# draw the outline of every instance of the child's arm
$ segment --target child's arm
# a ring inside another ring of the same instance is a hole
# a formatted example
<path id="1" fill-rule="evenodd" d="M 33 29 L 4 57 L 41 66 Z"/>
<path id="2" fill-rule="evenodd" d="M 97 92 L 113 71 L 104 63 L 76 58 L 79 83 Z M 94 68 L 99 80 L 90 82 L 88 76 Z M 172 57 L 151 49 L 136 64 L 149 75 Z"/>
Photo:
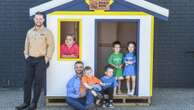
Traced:
<path id="1" fill-rule="evenodd" d="M 60 48 L 60 53 L 61 57 L 65 57 L 64 54 L 64 46 L 62 44 Z"/>
<path id="2" fill-rule="evenodd" d="M 122 64 L 118 67 L 123 68 L 124 66 L 124 64 Z"/>
<path id="3" fill-rule="evenodd" d="M 74 52 L 73 56 L 75 57 L 79 57 L 79 47 L 76 43 L 74 47 Z"/>
<path id="4" fill-rule="evenodd" d="M 129 64 L 133 64 L 133 61 L 128 61 L 125 63 Z"/>
<path id="5" fill-rule="evenodd" d="M 134 56 L 132 60 L 127 60 L 125 58 L 125 62 L 124 60 L 125 64 L 132 64 L 136 63 L 136 57 Z"/>
<path id="6" fill-rule="evenodd" d="M 136 62 L 136 56 L 134 56 L 133 59 L 127 62 L 129 64 L 135 64 Z"/>
<path id="7" fill-rule="evenodd" d="M 122 59 L 121 64 L 120 63 L 119 68 L 121 68 L 121 70 L 124 66 L 124 64 L 123 53 L 121 59 Z"/>
<path id="8" fill-rule="evenodd" d="M 83 83 L 83 84 L 87 89 L 91 90 L 91 92 L 96 98 L 97 94 L 96 91 L 92 90 L 93 87 L 88 85 L 87 83 Z"/>
<path id="9" fill-rule="evenodd" d="M 125 66 L 126 64 L 127 66 L 130 62 L 131 61 L 127 60 L 126 56 L 124 59 Z"/>
<path id="10" fill-rule="evenodd" d="M 100 82 L 101 87 L 102 86 L 106 86 L 106 84 L 102 82 Z"/>
<path id="11" fill-rule="evenodd" d="M 82 78 L 82 82 L 85 88 L 90 89 L 92 89 L 92 86 L 89 85 L 87 81 L 87 79 L 84 75 Z"/>
<path id="12" fill-rule="evenodd" d="M 105 86 L 105 83 L 104 83 L 99 79 L 95 77 L 95 79 L 94 79 L 96 84 L 100 84 L 101 86 Z"/>
<path id="13" fill-rule="evenodd" d="M 108 64 L 114 68 L 117 68 L 116 65 L 113 64 L 112 59 L 113 59 L 111 54 L 108 59 Z"/>
<path id="14" fill-rule="evenodd" d="M 94 83 L 96 84 L 100 84 L 101 86 L 102 82 L 99 78 L 98 78 L 94 76 L 93 79 Z"/>
<path id="15" fill-rule="evenodd" d="M 83 83 L 84 87 L 88 89 L 92 89 L 93 87 L 87 84 L 88 83 Z"/>
<path id="16" fill-rule="evenodd" d="M 76 56 L 72 54 L 73 55 L 62 55 L 62 57 L 67 58 L 77 58 L 77 56 Z"/>

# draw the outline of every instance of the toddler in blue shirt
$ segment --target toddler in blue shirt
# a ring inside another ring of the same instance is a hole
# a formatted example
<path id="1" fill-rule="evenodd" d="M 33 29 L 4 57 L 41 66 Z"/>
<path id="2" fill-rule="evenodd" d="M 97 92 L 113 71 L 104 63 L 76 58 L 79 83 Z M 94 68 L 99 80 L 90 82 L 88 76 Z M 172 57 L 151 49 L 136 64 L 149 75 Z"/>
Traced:
<path id="1" fill-rule="evenodd" d="M 102 107 L 106 107 L 113 108 L 113 94 L 117 93 L 116 92 L 116 89 L 117 83 L 116 79 L 113 75 L 114 68 L 110 66 L 106 66 L 104 74 L 104 76 L 99 79 L 104 83 L 104 86 L 102 88 L 103 99 L 102 102 L 103 102 Z M 108 95 L 108 100 L 105 100 L 105 94 Z"/>

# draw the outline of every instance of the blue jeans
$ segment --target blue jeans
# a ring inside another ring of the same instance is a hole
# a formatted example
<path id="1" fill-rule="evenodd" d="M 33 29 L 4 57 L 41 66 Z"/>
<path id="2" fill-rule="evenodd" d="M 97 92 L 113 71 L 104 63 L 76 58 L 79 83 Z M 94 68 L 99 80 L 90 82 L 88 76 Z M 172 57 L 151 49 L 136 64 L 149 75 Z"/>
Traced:
<path id="1" fill-rule="evenodd" d="M 94 97 L 92 93 L 90 92 L 92 91 L 87 91 L 86 100 L 86 105 L 88 106 L 92 104 L 94 104 Z"/>
<path id="2" fill-rule="evenodd" d="M 91 90 L 88 90 L 87 92 L 86 101 L 86 105 L 89 106 L 89 105 L 94 104 L 94 102 L 95 98 L 91 92 Z M 91 89 L 98 93 L 102 90 L 101 86 L 97 84 L 98 85 L 93 85 L 93 89 Z"/>
<path id="3" fill-rule="evenodd" d="M 69 104 L 73 109 L 78 110 L 86 110 L 85 103 L 85 98 L 78 98 L 66 97 L 66 101 L 68 105 Z"/>
<path id="4" fill-rule="evenodd" d="M 94 97 L 90 91 L 88 91 L 86 97 L 87 98 L 78 98 L 66 97 L 66 100 L 67 104 L 68 104 L 73 108 L 76 110 L 87 110 L 88 107 L 94 104 Z"/>
<path id="5" fill-rule="evenodd" d="M 99 92 L 103 89 L 102 88 L 99 84 L 96 84 L 92 86 L 94 91 Z"/>

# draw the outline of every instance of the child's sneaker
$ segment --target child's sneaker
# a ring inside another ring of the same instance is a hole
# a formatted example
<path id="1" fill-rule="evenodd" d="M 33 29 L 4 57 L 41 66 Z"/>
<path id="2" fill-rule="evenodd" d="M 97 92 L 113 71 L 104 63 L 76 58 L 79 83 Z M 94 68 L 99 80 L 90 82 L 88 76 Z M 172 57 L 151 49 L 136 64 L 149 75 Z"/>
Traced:
<path id="1" fill-rule="evenodd" d="M 113 102 L 114 101 L 110 100 L 107 106 L 109 108 L 114 108 L 113 103 Z"/>
<path id="2" fill-rule="evenodd" d="M 107 105 L 105 100 L 104 102 L 103 100 L 102 107 L 102 108 L 106 108 L 106 104 Z"/>
<path id="3" fill-rule="evenodd" d="M 103 99 L 103 95 L 101 93 L 97 93 L 96 100 L 96 105 L 100 105 L 101 99 Z"/>
<path id="4" fill-rule="evenodd" d="M 132 96 L 132 92 L 128 91 L 127 95 L 130 96 Z"/>
<path id="5" fill-rule="evenodd" d="M 103 95 L 101 93 L 97 93 L 97 96 L 95 96 L 99 99 L 103 99 Z"/>
<path id="6" fill-rule="evenodd" d="M 130 91 L 128 89 L 127 94 L 129 97 L 130 95 Z"/>
<path id="7" fill-rule="evenodd" d="M 99 106 L 101 101 L 100 99 L 96 99 L 96 105 Z"/>
<path id="8" fill-rule="evenodd" d="M 106 108 L 106 104 L 103 103 L 102 106 L 102 108 Z"/>
<path id="9" fill-rule="evenodd" d="M 122 94 L 121 90 L 118 90 L 118 95 L 121 95 Z"/>
<path id="10" fill-rule="evenodd" d="M 107 107 L 110 108 L 114 108 L 113 104 L 112 103 L 108 103 Z"/>
<path id="11" fill-rule="evenodd" d="M 134 96 L 135 91 L 133 89 L 131 92 L 132 97 L 133 96 Z"/>

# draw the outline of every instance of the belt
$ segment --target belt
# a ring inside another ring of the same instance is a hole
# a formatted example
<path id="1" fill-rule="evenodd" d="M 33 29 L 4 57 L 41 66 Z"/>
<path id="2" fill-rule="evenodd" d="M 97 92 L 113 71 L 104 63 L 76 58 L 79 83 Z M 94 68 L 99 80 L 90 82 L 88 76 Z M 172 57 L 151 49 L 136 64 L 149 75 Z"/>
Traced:
<path id="1" fill-rule="evenodd" d="M 29 56 L 29 58 L 36 59 L 44 59 L 46 57 L 44 56 L 39 56 L 37 57 Z"/>

